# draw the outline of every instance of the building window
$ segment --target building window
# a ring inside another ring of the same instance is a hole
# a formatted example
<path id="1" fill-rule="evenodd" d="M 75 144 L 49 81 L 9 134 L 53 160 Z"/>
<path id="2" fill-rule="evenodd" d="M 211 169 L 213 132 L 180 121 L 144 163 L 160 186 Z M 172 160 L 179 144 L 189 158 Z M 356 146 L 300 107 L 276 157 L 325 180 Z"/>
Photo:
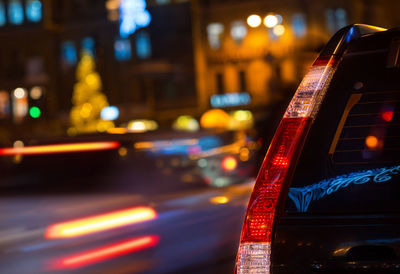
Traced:
<path id="1" fill-rule="evenodd" d="M 66 41 L 62 43 L 61 48 L 62 62 L 68 65 L 74 65 L 76 64 L 78 59 L 77 54 L 76 48 L 73 42 L 71 41 Z"/>
<path id="2" fill-rule="evenodd" d="M 333 33 L 347 25 L 347 14 L 345 10 L 341 8 L 337 8 L 339 9 L 327 9 L 325 13 L 327 27 L 330 32 Z"/>
<path id="3" fill-rule="evenodd" d="M 242 21 L 238 20 L 231 23 L 231 30 L 230 32 L 232 37 L 237 43 L 241 43 L 244 38 L 247 34 L 247 29 L 246 24 Z"/>
<path id="4" fill-rule="evenodd" d="M 37 22 L 41 21 L 42 17 L 42 5 L 41 1 L 37 0 L 28 0 L 26 3 L 26 16 L 27 20 L 33 22 Z"/>
<path id="5" fill-rule="evenodd" d="M 132 52 L 131 51 L 131 44 L 129 39 L 127 38 L 121 38 L 123 39 L 119 39 L 115 40 L 114 44 L 114 48 L 115 56 L 116 60 L 121 61 L 126 61 L 131 59 Z"/>
<path id="6" fill-rule="evenodd" d="M 23 23 L 24 19 L 24 15 L 23 8 L 22 4 L 20 0 L 11 0 L 8 4 L 8 18 L 10 23 L 14 25 L 19 25 Z"/>
<path id="7" fill-rule="evenodd" d="M 239 71 L 239 82 L 240 92 L 246 92 L 247 90 L 246 76 L 245 71 Z"/>
<path id="8" fill-rule="evenodd" d="M 299 13 L 292 15 L 292 25 L 293 33 L 294 33 L 296 37 L 301 37 L 305 36 L 307 29 L 307 25 L 306 20 L 304 14 Z"/>
<path id="9" fill-rule="evenodd" d="M 87 37 L 82 40 L 82 49 L 89 53 L 92 57 L 95 57 L 95 40 L 91 37 Z"/>
<path id="10" fill-rule="evenodd" d="M 4 2 L 0 0 L 0 26 L 4 26 L 6 23 L 6 14 L 5 9 Z"/>
<path id="11" fill-rule="evenodd" d="M 341 8 L 337 9 L 336 9 L 335 13 L 337 29 L 340 29 L 344 27 L 348 24 L 347 21 L 347 14 L 345 10 Z"/>
<path id="12" fill-rule="evenodd" d="M 139 59 L 145 59 L 150 57 L 152 52 L 151 46 L 151 42 L 149 34 L 146 32 L 141 32 L 137 34 L 136 39 L 136 54 Z"/>
<path id="13" fill-rule="evenodd" d="M 209 44 L 212 49 L 217 50 L 215 49 L 220 49 L 221 45 L 221 41 L 224 30 L 224 26 L 220 23 L 210 23 L 207 27 L 207 35 Z"/>
<path id="14" fill-rule="evenodd" d="M 217 73 L 216 76 L 216 83 L 217 93 L 219 94 L 223 94 L 225 91 L 223 75 L 222 73 Z"/>

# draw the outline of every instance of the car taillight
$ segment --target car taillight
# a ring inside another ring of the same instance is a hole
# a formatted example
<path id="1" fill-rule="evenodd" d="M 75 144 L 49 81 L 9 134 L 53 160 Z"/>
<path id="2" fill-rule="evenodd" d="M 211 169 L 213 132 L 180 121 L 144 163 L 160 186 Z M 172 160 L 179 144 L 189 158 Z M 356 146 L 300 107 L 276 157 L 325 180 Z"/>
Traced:
<path id="1" fill-rule="evenodd" d="M 328 59 L 317 59 L 301 83 L 288 107 L 271 143 L 257 178 L 248 206 L 244 222 L 236 264 L 236 271 L 241 274 L 248 273 L 270 273 L 270 261 L 273 226 L 281 193 L 287 192 L 288 183 L 313 120 L 319 109 L 336 67 L 336 63 L 334 58 Z"/>

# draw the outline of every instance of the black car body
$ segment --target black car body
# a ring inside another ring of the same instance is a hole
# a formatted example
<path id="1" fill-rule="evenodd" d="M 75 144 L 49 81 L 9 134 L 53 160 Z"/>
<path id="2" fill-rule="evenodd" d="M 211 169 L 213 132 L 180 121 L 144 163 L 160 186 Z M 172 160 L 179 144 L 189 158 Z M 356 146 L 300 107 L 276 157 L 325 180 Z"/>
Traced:
<path id="1" fill-rule="evenodd" d="M 236 273 L 400 273 L 400 267 L 400 152 L 400 29 L 387 30 L 365 25 L 351 25 L 338 32 L 326 46 L 300 85 L 286 112 L 271 144 L 257 179 L 246 214 L 236 266 Z"/>

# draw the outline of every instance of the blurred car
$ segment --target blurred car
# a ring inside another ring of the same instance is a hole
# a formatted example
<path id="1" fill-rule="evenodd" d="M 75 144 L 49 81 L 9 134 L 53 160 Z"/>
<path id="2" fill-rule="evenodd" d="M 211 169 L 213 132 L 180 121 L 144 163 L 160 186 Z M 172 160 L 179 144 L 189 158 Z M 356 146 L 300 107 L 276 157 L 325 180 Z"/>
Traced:
<path id="1" fill-rule="evenodd" d="M 351 25 L 336 33 L 319 56 L 299 86 L 276 132 L 259 173 L 248 207 L 242 231 L 236 266 L 236 273 L 399 273 L 400 265 L 400 205 L 399 201 L 400 187 L 400 128 L 399 124 L 400 90 L 400 29 L 387 30 L 367 25 Z"/>
<path id="2" fill-rule="evenodd" d="M 250 145 L 253 155 L 255 148 L 254 143 L 244 135 L 237 137 L 235 132 L 219 132 L 207 131 L 194 134 L 161 132 L 91 135 L 50 139 L 18 140 L 10 147 L 0 148 L 0 217 L 0 268 L 2 273 L 182 273 L 190 272 L 203 273 L 226 273 L 233 269 L 240 223 L 253 183 L 251 172 L 254 162 L 250 153 L 240 160 L 241 151 Z M 214 175 L 223 174 L 228 183 L 217 187 L 211 182 L 206 183 L 203 171 L 209 164 L 203 165 L 204 161 L 219 162 L 227 157 L 235 159 L 235 166 L 228 162 L 229 171 L 219 166 Z"/>

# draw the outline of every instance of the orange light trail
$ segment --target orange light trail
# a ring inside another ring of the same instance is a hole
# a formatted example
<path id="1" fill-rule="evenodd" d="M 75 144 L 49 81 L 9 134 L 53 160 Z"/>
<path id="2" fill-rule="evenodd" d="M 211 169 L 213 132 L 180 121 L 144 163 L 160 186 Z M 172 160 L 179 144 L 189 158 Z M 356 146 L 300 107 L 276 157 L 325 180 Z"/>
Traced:
<path id="1" fill-rule="evenodd" d="M 33 146 L 20 147 L 6 148 L 0 148 L 0 156 L 26 155 L 52 154 L 65 153 L 77 152 L 92 151 L 109 150 L 118 148 L 121 145 L 117 142 L 88 142 L 84 143 L 80 143 L 58 144 L 47 145 Z"/>
<path id="2" fill-rule="evenodd" d="M 155 219 L 157 216 L 156 212 L 151 208 L 147 207 L 137 207 L 93 216 L 70 221 L 58 223 L 49 226 L 45 234 L 45 238 L 50 239 L 72 238 L 103 231 L 150 220 Z"/>
<path id="3" fill-rule="evenodd" d="M 159 236 L 155 235 L 152 235 L 126 240 L 122 242 L 115 243 L 107 246 L 95 249 L 90 250 L 82 253 L 69 256 L 56 261 L 52 265 L 51 269 L 70 269 L 77 268 L 92 264 L 110 259 L 121 256 L 126 254 L 135 252 L 152 247 L 156 246 L 159 241 Z"/>

